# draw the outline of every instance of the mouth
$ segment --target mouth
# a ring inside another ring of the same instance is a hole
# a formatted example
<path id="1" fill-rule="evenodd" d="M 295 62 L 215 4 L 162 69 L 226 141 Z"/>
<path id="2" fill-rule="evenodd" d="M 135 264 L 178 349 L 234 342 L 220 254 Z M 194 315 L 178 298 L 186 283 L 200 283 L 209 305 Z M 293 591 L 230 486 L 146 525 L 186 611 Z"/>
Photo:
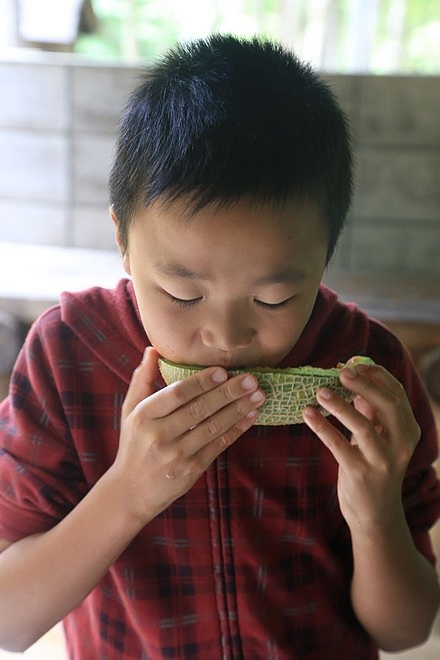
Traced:
<path id="1" fill-rule="evenodd" d="M 208 364 L 204 366 L 217 366 L 222 367 L 227 370 L 236 369 L 244 369 L 246 366 L 242 361 L 240 362 L 232 360 L 226 360 L 222 359 L 224 360 L 220 360 L 213 362 L 212 361 Z M 252 365 L 247 365 L 250 366 Z"/>
<path id="2" fill-rule="evenodd" d="M 243 358 L 239 359 L 233 356 L 222 355 L 216 359 L 204 359 L 200 361 L 196 361 L 191 363 L 187 363 L 187 366 L 193 367 L 194 366 L 206 368 L 211 366 L 222 367 L 227 370 L 238 369 L 243 369 L 261 366 L 260 362 L 254 359 L 244 360 Z"/>

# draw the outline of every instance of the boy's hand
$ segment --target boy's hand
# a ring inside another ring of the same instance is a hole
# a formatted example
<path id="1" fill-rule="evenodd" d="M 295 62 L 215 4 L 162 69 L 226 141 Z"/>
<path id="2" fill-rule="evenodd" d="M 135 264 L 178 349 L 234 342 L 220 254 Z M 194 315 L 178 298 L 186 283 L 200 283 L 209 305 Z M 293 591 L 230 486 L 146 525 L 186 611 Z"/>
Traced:
<path id="1" fill-rule="evenodd" d="M 352 406 L 327 389 L 318 390 L 317 399 L 321 406 L 342 423 L 351 433 L 351 443 L 326 419 L 315 409 L 309 407 L 303 412 L 304 420 L 330 450 L 339 465 L 338 493 L 341 510 L 351 530 L 370 532 L 387 526 L 401 510 L 402 483 L 408 464 L 420 437 L 420 429 L 416 421 L 402 385 L 385 369 L 377 365 L 356 365 L 355 370 L 348 368 L 342 370 L 340 378 L 343 385 L 357 395 Z"/>
<path id="2" fill-rule="evenodd" d="M 142 362 L 134 373 L 122 409 L 120 444 L 117 456 L 111 471 L 123 488 L 126 501 L 132 512 L 146 523 L 189 489 L 220 453 L 230 445 L 245 431 L 251 427 L 258 413 L 258 408 L 264 401 L 264 395 L 258 388 L 258 383 L 252 375 L 242 375 L 228 379 L 226 370 L 219 367 L 210 367 L 188 378 L 160 390 L 156 384 L 159 374 L 157 363 L 159 355 L 153 348 L 147 348 Z"/>

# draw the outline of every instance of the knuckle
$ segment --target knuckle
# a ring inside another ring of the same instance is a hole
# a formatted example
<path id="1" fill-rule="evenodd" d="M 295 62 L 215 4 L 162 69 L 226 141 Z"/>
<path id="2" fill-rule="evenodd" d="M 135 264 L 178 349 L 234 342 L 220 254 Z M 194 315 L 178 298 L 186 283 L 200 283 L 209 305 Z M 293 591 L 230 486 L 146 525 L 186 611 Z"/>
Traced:
<path id="1" fill-rule="evenodd" d="M 415 432 L 409 436 L 406 442 L 402 443 L 399 449 L 399 458 L 400 464 L 406 467 L 409 463 L 412 457 L 420 439 L 421 434 L 420 432 L 420 428 L 415 421 Z"/>
<path id="2" fill-rule="evenodd" d="M 184 461 L 184 453 L 180 445 L 179 444 L 175 444 L 172 449 L 171 448 L 168 452 L 168 462 L 172 465 L 174 466 L 179 465 Z"/>
<path id="3" fill-rule="evenodd" d="M 214 418 L 210 418 L 207 425 L 207 429 L 209 434 L 214 437 L 219 435 L 222 431 L 222 427 L 219 421 L 220 420 L 218 420 Z"/>
<path id="4" fill-rule="evenodd" d="M 236 398 L 236 395 L 232 386 L 228 382 L 222 389 L 221 387 L 221 392 L 224 398 L 228 403 L 232 401 Z"/>
<path id="5" fill-rule="evenodd" d="M 364 463 L 359 463 L 352 466 L 351 473 L 351 478 L 353 482 L 363 484 L 363 488 L 367 489 L 370 479 L 370 473 L 366 467 Z"/>
<path id="6" fill-rule="evenodd" d="M 364 397 L 368 399 L 368 396 L 370 392 L 374 392 L 374 387 L 375 387 L 371 381 L 366 379 L 362 379 L 360 382 L 359 390 L 359 394 Z"/>
<path id="7" fill-rule="evenodd" d="M 141 432 L 144 424 L 144 417 L 142 404 L 135 407 L 130 416 L 132 429 L 135 434 Z"/>
<path id="8" fill-rule="evenodd" d="M 157 432 L 150 437 L 149 448 L 149 452 L 155 455 L 160 455 L 164 454 L 165 450 L 165 443 L 161 433 Z"/>
<path id="9" fill-rule="evenodd" d="M 185 472 L 184 454 L 180 448 L 170 448 L 162 450 L 155 458 L 156 463 L 164 473 L 173 475 L 182 474 Z"/>
<path id="10" fill-rule="evenodd" d="M 195 374 L 193 378 L 194 378 L 194 382 L 195 388 L 198 393 L 201 392 L 203 393 L 208 391 L 212 388 L 214 384 L 211 378 L 208 378 L 204 371 L 202 371 Z"/>
<path id="11" fill-rule="evenodd" d="M 235 405 L 235 409 L 236 413 L 239 417 L 240 418 L 244 417 L 247 413 L 248 411 L 244 405 L 244 401 L 240 400 L 238 400 Z"/>
<path id="12" fill-rule="evenodd" d="M 204 394 L 212 389 L 216 385 L 209 376 L 205 374 L 205 371 L 201 371 L 187 378 L 180 380 L 168 385 L 168 389 L 173 395 L 175 401 L 178 406 L 182 406 L 192 398 L 194 398 Z"/>
<path id="13" fill-rule="evenodd" d="M 178 381 L 167 386 L 167 390 L 172 396 L 176 406 L 179 407 L 185 403 L 187 399 L 185 395 L 185 386 L 184 381 Z"/>
<path id="14" fill-rule="evenodd" d="M 374 439 L 377 433 L 371 421 L 362 415 L 357 422 L 357 433 L 365 439 Z"/>
<path id="15" fill-rule="evenodd" d="M 388 403 L 391 409 L 398 410 L 405 410 L 405 403 L 407 403 L 407 398 L 405 389 L 402 383 L 397 380 L 392 390 L 387 390 Z"/>
<path id="16" fill-rule="evenodd" d="M 190 417 L 195 420 L 198 420 L 206 415 L 206 407 L 203 402 L 200 398 L 191 401 L 188 408 Z"/>
<path id="17" fill-rule="evenodd" d="M 237 438 L 243 433 L 245 429 L 240 428 L 239 423 L 230 428 L 219 435 L 215 440 L 216 455 L 220 454 L 231 445 L 232 445 Z"/>
<path id="18" fill-rule="evenodd" d="M 194 456 L 191 460 L 187 460 L 182 471 L 182 476 L 191 483 L 205 470 L 205 467 L 200 459 Z"/>
<path id="19" fill-rule="evenodd" d="M 402 388 L 402 390 L 396 393 L 392 392 L 390 393 L 389 398 L 390 405 L 393 409 L 397 410 L 401 408 L 402 406 L 402 394 L 404 391 L 402 387 L 399 382 L 399 388 Z"/>
<path id="20" fill-rule="evenodd" d="M 219 450 L 220 451 L 221 451 L 228 447 L 231 443 L 231 442 L 225 434 L 221 434 L 217 439 L 217 443 Z"/>
<path id="21" fill-rule="evenodd" d="M 138 378 L 142 373 L 143 369 L 141 364 L 140 364 L 136 366 L 136 367 L 133 371 L 132 379 L 133 377 Z"/>
<path id="22" fill-rule="evenodd" d="M 206 368 L 198 372 L 189 378 L 188 380 L 192 383 L 193 389 L 196 394 L 205 393 L 214 389 L 218 387 L 219 383 L 213 379 L 213 368 Z"/>
<path id="23" fill-rule="evenodd" d="M 331 430 L 327 421 L 322 415 L 320 415 L 315 423 L 315 432 L 319 435 L 323 435 L 327 431 Z"/>
<path id="24" fill-rule="evenodd" d="M 387 456 L 384 455 L 376 459 L 375 468 L 380 475 L 384 478 L 387 478 L 392 472 L 392 465 L 389 460 Z"/>
<path id="25" fill-rule="evenodd" d="M 233 430 L 235 435 L 231 439 L 229 443 L 230 444 L 240 435 L 249 429 L 254 423 L 255 419 L 257 415 L 253 418 L 247 417 L 243 417 L 234 425 Z"/>

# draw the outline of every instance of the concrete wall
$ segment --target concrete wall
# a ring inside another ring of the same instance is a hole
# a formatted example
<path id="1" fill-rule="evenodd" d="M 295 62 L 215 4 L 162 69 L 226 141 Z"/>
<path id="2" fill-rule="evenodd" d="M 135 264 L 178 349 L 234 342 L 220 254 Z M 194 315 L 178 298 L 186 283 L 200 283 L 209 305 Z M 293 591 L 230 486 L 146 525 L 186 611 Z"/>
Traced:
<path id="1" fill-rule="evenodd" d="M 113 233 L 108 216 L 107 180 L 120 112 L 127 95 L 136 83 L 137 70 L 121 67 L 88 66 L 72 64 L 70 59 L 53 55 L 51 59 L 39 63 L 0 61 L 0 88 L 3 92 L 0 107 L 0 234 L 1 240 L 97 248 L 113 248 Z"/>
<path id="2" fill-rule="evenodd" d="M 0 88 L 3 92 L 0 107 L 0 240 L 86 247 L 108 248 L 113 246 L 113 234 L 107 214 L 107 180 L 119 114 L 128 93 L 136 83 L 138 72 L 135 68 L 84 64 L 73 58 L 53 55 L 37 61 L 0 61 Z M 348 270 L 394 271 L 423 274 L 440 272 L 440 78 L 351 76 L 327 76 L 351 121 L 357 163 L 356 192 L 350 219 L 335 260 L 336 265 Z"/>
<path id="3" fill-rule="evenodd" d="M 348 225 L 337 255 L 338 265 L 350 269 L 415 273 L 440 273 L 440 77 L 373 76 L 328 77 L 351 121 L 357 167 L 356 172 L 354 201 Z"/>

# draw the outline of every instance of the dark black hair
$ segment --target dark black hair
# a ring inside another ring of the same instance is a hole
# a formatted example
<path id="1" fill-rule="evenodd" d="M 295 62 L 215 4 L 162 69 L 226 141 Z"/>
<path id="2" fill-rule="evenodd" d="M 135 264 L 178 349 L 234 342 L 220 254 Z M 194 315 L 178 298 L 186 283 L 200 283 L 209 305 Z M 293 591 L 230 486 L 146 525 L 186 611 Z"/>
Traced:
<path id="1" fill-rule="evenodd" d="M 146 207 L 157 199 L 172 201 L 184 197 L 191 199 L 191 210 L 196 211 L 211 203 L 230 205 L 247 195 L 261 202 L 280 204 L 291 198 L 306 198 L 317 202 L 321 207 L 329 238 L 328 259 L 333 252 L 350 204 L 352 184 L 352 161 L 349 135 L 345 117 L 327 84 L 292 53 L 269 41 L 255 38 L 249 40 L 228 35 L 213 36 L 177 46 L 144 72 L 142 82 L 132 95 L 123 114 L 110 182 L 110 197 L 119 225 L 123 246 L 127 246 L 128 228 L 136 210 Z"/>

